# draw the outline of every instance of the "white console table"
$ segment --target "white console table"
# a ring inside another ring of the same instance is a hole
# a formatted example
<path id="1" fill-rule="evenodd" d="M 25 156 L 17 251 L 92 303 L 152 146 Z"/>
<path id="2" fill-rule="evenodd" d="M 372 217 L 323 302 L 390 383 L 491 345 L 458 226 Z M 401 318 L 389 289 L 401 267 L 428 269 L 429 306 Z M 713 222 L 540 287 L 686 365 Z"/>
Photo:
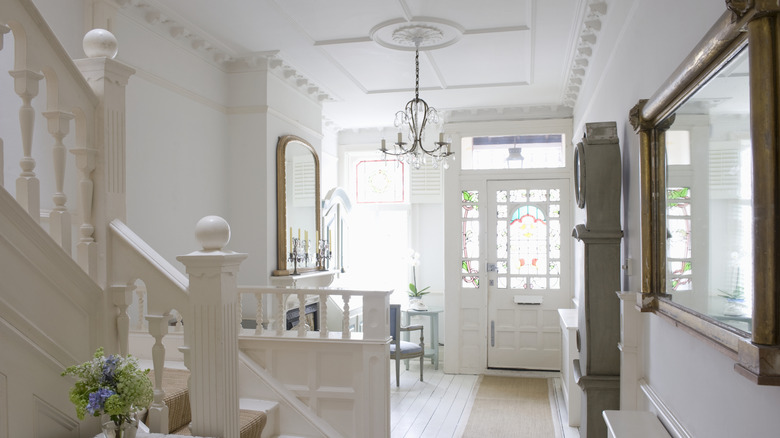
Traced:
<path id="1" fill-rule="evenodd" d="M 578 326 L 578 313 L 577 309 L 558 309 L 560 321 L 562 341 L 561 346 L 561 373 L 564 389 L 564 396 L 568 412 L 569 426 L 574 427 L 580 426 L 581 420 L 581 390 L 577 384 L 574 376 L 573 361 L 579 358 L 576 341 Z"/>

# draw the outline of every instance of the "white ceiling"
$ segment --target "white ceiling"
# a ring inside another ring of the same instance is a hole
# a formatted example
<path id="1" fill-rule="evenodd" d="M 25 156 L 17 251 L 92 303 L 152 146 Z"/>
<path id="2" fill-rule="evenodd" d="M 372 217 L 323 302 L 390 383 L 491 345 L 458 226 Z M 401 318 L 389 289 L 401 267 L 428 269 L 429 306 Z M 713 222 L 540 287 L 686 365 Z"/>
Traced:
<path id="1" fill-rule="evenodd" d="M 486 112 L 506 114 L 516 112 L 532 118 L 538 111 L 570 114 L 600 27 L 600 19 L 606 12 L 606 3 L 597 0 L 185 0 L 148 0 L 144 2 L 125 2 L 125 8 L 136 8 L 150 23 L 164 22 L 170 28 L 185 28 L 185 32 L 170 33 L 190 40 L 191 46 L 222 62 L 266 54 L 280 62 L 296 83 L 323 103 L 324 117 L 340 129 L 391 126 L 395 112 L 414 96 L 414 52 L 390 49 L 372 39 L 372 31 L 387 23 L 439 22 L 457 30 L 456 41 L 446 47 L 420 52 L 420 95 L 432 106 L 453 116 Z M 165 19 L 150 20 L 149 13 L 160 13 Z"/>

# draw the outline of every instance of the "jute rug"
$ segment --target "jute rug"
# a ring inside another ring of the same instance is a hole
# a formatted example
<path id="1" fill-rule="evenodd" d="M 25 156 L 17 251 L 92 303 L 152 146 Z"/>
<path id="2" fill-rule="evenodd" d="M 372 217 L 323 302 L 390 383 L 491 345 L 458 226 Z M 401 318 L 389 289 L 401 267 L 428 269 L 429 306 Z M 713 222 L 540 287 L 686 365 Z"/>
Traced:
<path id="1" fill-rule="evenodd" d="M 465 429 L 463 438 L 498 438 L 502 437 L 513 438 L 551 438 L 555 436 L 548 391 L 548 378 L 534 378 L 483 376 Z"/>

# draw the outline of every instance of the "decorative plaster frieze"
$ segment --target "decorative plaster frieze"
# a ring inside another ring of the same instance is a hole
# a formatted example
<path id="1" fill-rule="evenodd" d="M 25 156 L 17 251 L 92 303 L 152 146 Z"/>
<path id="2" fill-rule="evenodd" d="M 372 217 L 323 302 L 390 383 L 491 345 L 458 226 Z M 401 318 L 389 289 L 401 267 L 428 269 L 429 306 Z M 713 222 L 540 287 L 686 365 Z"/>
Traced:
<path id="1" fill-rule="evenodd" d="M 160 35 L 175 42 L 182 48 L 195 54 L 208 63 L 226 72 L 238 72 L 265 69 L 277 75 L 296 88 L 304 95 L 319 103 L 334 100 L 333 93 L 326 92 L 297 69 L 284 61 L 278 51 L 251 53 L 237 53 L 195 26 L 176 16 L 173 12 L 168 10 L 157 0 L 113 0 L 123 13 L 153 30 Z"/>
<path id="2" fill-rule="evenodd" d="M 607 3 L 602 0 L 586 0 L 585 11 L 581 14 L 582 19 L 573 58 L 570 64 L 571 68 L 564 91 L 563 103 L 566 107 L 573 108 L 576 103 L 583 80 L 587 73 L 587 67 L 588 67 L 598 41 L 598 35 L 602 28 L 602 20 L 607 12 Z"/>

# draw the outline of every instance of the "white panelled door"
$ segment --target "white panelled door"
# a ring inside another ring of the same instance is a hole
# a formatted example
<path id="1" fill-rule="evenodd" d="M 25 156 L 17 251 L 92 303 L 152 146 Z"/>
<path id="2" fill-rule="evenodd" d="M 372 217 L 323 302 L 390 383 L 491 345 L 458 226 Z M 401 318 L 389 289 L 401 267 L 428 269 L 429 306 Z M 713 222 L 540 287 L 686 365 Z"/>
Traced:
<path id="1" fill-rule="evenodd" d="M 568 179 L 488 181 L 487 243 L 488 257 L 488 368 L 557 370 L 560 366 L 560 329 L 557 308 L 571 308 L 571 238 L 567 237 L 571 227 Z"/>

